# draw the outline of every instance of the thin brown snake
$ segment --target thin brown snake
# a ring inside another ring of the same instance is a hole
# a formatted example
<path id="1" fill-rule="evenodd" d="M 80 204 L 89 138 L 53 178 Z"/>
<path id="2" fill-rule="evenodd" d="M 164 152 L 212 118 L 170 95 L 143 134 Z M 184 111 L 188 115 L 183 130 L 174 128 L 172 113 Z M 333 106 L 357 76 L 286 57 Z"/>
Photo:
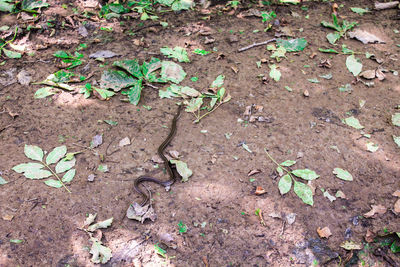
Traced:
<path id="1" fill-rule="evenodd" d="M 166 181 L 161 181 L 153 177 L 146 175 L 142 175 L 135 179 L 134 184 L 134 188 L 136 192 L 142 195 L 143 199 L 140 206 L 144 206 L 148 203 L 150 199 L 148 195 L 143 192 L 140 188 L 139 185 L 144 182 L 152 182 L 163 186 L 168 188 L 176 182 L 177 178 L 171 168 L 171 164 L 168 160 L 164 155 L 164 151 L 167 146 L 171 141 L 176 133 L 177 127 L 177 120 L 179 119 L 181 111 L 183 106 L 181 104 L 178 108 L 177 112 L 172 121 L 170 133 L 164 141 L 158 148 L 157 152 L 160 157 L 163 161 L 168 174 L 170 179 Z"/>

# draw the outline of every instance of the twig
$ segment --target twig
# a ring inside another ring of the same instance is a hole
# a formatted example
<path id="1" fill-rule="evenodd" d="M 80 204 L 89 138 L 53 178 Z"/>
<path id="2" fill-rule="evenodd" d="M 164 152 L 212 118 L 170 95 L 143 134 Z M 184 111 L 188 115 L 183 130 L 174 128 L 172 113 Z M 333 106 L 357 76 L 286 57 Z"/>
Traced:
<path id="1" fill-rule="evenodd" d="M 245 51 L 254 47 L 261 46 L 269 43 L 272 42 L 276 41 L 276 38 L 272 38 L 272 39 L 262 42 L 258 43 L 254 43 L 248 46 L 238 49 L 238 51 L 239 53 Z"/>

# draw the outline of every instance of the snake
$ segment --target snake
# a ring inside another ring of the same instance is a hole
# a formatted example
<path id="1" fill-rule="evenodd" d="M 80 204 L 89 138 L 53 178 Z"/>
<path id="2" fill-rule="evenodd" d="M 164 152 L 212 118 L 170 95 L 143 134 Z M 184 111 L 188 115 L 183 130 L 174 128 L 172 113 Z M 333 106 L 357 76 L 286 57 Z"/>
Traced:
<path id="1" fill-rule="evenodd" d="M 139 185 L 144 182 L 152 182 L 164 186 L 167 190 L 176 182 L 177 178 L 175 174 L 172 169 L 171 164 L 165 156 L 164 153 L 165 148 L 170 144 L 176 133 L 177 129 L 177 122 L 180 116 L 183 105 L 179 105 L 177 112 L 173 118 L 172 121 L 170 133 L 158 148 L 157 152 L 161 159 L 162 159 L 170 179 L 166 181 L 162 181 L 158 179 L 148 175 L 142 175 L 135 179 L 134 184 L 134 190 L 141 195 L 143 199 L 140 205 L 142 207 L 148 203 L 151 198 L 140 189 Z"/>

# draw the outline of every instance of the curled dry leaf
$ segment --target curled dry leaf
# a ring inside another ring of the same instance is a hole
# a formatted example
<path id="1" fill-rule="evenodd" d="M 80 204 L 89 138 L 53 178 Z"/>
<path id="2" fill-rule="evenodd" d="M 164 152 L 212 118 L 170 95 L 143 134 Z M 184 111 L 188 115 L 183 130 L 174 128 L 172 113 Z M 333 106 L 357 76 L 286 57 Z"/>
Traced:
<path id="1" fill-rule="evenodd" d="M 363 215 L 368 218 L 369 218 L 375 215 L 376 214 L 382 215 L 383 214 L 387 211 L 386 207 L 385 207 L 381 205 L 371 205 L 371 210 Z"/>
<path id="2" fill-rule="evenodd" d="M 372 230 L 368 229 L 367 230 L 365 237 L 365 241 L 369 243 L 373 242 L 376 235 Z"/>
<path id="3" fill-rule="evenodd" d="M 382 70 L 378 69 L 376 71 L 376 77 L 379 78 L 377 79 L 381 81 L 385 79 L 386 78 L 384 72 L 383 74 Z"/>
<path id="4" fill-rule="evenodd" d="M 257 186 L 256 188 L 255 195 L 261 195 L 267 193 L 265 189 L 260 186 Z"/>
<path id="5" fill-rule="evenodd" d="M 261 172 L 261 170 L 259 169 L 252 169 L 254 170 L 250 170 L 248 173 L 248 176 L 252 176 L 253 175 Z"/>
<path id="6" fill-rule="evenodd" d="M 358 75 L 361 77 L 367 79 L 374 79 L 376 76 L 375 70 L 366 70 L 362 72 Z"/>
<path id="7" fill-rule="evenodd" d="M 332 66 L 332 65 L 329 59 L 322 59 L 319 64 L 318 66 L 321 67 L 325 68 L 329 68 L 329 70 Z"/>
<path id="8" fill-rule="evenodd" d="M 332 234 L 329 228 L 327 227 L 322 228 L 322 230 L 319 226 L 317 229 L 317 231 L 318 235 L 322 238 L 329 238 Z"/>
<path id="9" fill-rule="evenodd" d="M 236 74 L 240 71 L 239 70 L 236 66 L 231 66 L 232 71 Z"/>

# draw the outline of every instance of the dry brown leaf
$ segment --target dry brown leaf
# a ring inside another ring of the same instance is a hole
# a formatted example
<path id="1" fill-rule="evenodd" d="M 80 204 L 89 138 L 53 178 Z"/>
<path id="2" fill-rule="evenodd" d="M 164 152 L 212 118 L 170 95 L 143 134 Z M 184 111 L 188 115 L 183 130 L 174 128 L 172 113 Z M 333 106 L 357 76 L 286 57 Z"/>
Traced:
<path id="1" fill-rule="evenodd" d="M 338 198 L 346 199 L 346 195 L 341 191 L 340 190 L 336 192 L 335 196 Z"/>
<path id="2" fill-rule="evenodd" d="M 387 208 L 381 205 L 371 205 L 371 210 L 363 215 L 368 218 L 369 218 L 375 215 L 376 214 L 382 215 L 383 214 L 387 211 Z"/>
<path id="3" fill-rule="evenodd" d="M 262 112 L 263 108 L 263 106 L 259 105 L 255 105 L 254 107 L 257 112 Z"/>
<path id="4" fill-rule="evenodd" d="M 236 74 L 240 71 L 239 70 L 236 66 L 231 66 L 232 71 Z"/>
<path id="5" fill-rule="evenodd" d="M 260 186 L 257 186 L 256 189 L 255 194 L 257 195 L 261 195 L 267 193 L 265 189 Z"/>
<path id="6" fill-rule="evenodd" d="M 168 152 L 172 158 L 177 159 L 179 159 L 180 153 L 178 151 L 172 150 Z"/>
<path id="7" fill-rule="evenodd" d="M 394 211 L 397 215 L 398 214 L 400 213 L 400 199 L 399 199 L 395 202 L 394 207 Z"/>
<path id="8" fill-rule="evenodd" d="M 365 238 L 366 242 L 370 243 L 374 241 L 374 237 L 377 235 L 372 231 L 373 230 L 367 229 L 367 234 L 366 232 Z"/>
<path id="9" fill-rule="evenodd" d="M 249 122 L 254 122 L 259 118 L 257 116 L 253 115 L 251 115 L 249 119 Z"/>
<path id="10" fill-rule="evenodd" d="M 252 176 L 253 175 L 261 172 L 261 170 L 259 169 L 252 169 L 254 170 L 250 170 L 248 173 L 248 176 Z"/>
<path id="11" fill-rule="evenodd" d="M 15 216 L 10 214 L 6 214 L 2 216 L 2 219 L 6 221 L 11 221 L 14 217 Z"/>
<path id="12" fill-rule="evenodd" d="M 377 79 L 381 81 L 385 79 L 386 78 L 384 73 L 379 69 L 377 69 L 376 72 L 376 77 L 379 78 Z"/>
<path id="13" fill-rule="evenodd" d="M 316 51 L 315 53 L 314 51 L 309 57 L 312 59 L 316 57 L 317 55 Z"/>
<path id="14" fill-rule="evenodd" d="M 367 79 L 374 79 L 376 76 L 375 70 L 366 70 L 362 72 L 358 75 L 361 77 Z"/>
<path id="15" fill-rule="evenodd" d="M 251 106 L 246 106 L 245 112 L 242 114 L 245 116 L 250 116 L 251 114 L 252 106 L 250 105 Z"/>
<path id="16" fill-rule="evenodd" d="M 322 228 L 322 230 L 319 226 L 317 229 L 317 231 L 318 235 L 322 238 L 329 238 L 332 234 L 329 228 L 327 227 Z"/>
<path id="17" fill-rule="evenodd" d="M 320 67 L 329 68 L 329 70 L 332 66 L 332 65 L 329 59 L 322 59 L 319 64 L 318 66 Z"/>
<path id="18" fill-rule="evenodd" d="M 392 195 L 396 197 L 400 197 L 400 190 L 396 190 Z"/>

